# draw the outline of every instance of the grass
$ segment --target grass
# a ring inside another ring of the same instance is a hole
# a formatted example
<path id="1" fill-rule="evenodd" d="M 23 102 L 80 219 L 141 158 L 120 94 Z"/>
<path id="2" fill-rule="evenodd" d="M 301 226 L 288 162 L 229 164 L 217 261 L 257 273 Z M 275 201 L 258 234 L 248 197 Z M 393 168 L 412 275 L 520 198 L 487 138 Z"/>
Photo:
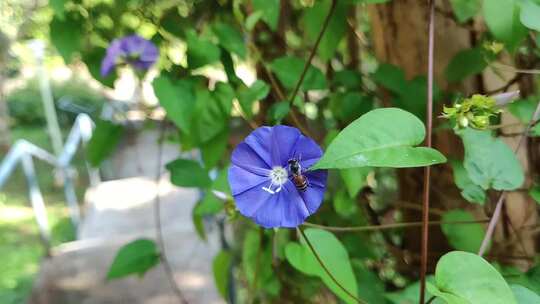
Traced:
<path id="1" fill-rule="evenodd" d="M 0 265 L 0 303 L 7 304 L 24 303 L 32 287 L 33 281 L 45 252 L 40 243 L 38 229 L 28 197 L 26 181 L 22 169 L 18 168 L 0 193 L 0 250 L 2 258 Z M 35 169 L 46 206 L 52 235 L 52 242 L 54 246 L 74 239 L 75 233 L 70 221 L 62 189 L 55 181 L 53 171 L 50 165 L 35 160 Z M 41 126 L 25 126 L 12 129 L 13 140 L 23 138 L 49 151 L 51 148 L 45 128 Z M 80 199 L 86 183 L 83 172 L 84 164 L 79 156 L 75 158 L 74 165 L 82 175 L 76 180 L 79 197 Z"/>

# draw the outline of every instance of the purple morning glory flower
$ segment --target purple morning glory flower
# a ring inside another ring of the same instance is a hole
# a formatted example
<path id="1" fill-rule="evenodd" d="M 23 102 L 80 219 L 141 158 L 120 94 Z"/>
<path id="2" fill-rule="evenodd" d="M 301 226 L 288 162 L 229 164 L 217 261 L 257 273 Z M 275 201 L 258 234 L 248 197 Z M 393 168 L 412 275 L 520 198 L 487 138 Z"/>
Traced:
<path id="1" fill-rule="evenodd" d="M 159 55 L 159 52 L 157 48 L 152 42 L 137 35 L 131 35 L 118 39 L 116 39 L 108 46 L 106 55 L 101 64 L 101 75 L 104 76 L 108 75 L 114 68 L 116 66 L 120 64 L 128 64 L 137 69 L 142 70 L 147 70 L 156 62 Z"/>
<path id="2" fill-rule="evenodd" d="M 303 223 L 307 217 L 316 212 L 322 202 L 326 188 L 327 174 L 326 170 L 308 171 L 308 169 L 318 161 L 322 155 L 322 150 L 312 139 L 301 134 L 298 129 L 281 125 L 271 127 L 261 127 L 256 129 L 241 143 L 236 147 L 232 154 L 232 164 L 229 170 L 228 179 L 237 208 L 240 213 L 266 228 L 281 227 L 296 227 Z"/>

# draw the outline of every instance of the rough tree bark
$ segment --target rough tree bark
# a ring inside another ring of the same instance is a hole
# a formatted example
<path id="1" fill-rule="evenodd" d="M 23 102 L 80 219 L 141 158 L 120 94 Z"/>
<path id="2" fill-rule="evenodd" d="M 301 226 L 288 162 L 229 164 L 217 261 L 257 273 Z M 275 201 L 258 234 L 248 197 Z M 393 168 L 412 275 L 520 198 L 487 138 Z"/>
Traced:
<path id="1" fill-rule="evenodd" d="M 427 73 L 428 32 L 427 1 L 409 0 L 400 0 L 368 7 L 372 28 L 373 41 L 375 54 L 380 61 L 393 64 L 402 68 L 408 78 Z M 459 26 L 452 18 L 452 10 L 448 0 L 437 1 L 435 44 L 435 80 L 437 85 L 443 89 L 458 89 L 465 94 L 480 93 L 498 87 L 500 83 L 493 82 L 491 78 L 486 78 L 481 75 L 468 80 L 458 87 L 450 87 L 444 78 L 444 70 L 451 59 L 458 51 L 471 47 L 477 40 L 476 33 L 469 29 L 483 26 L 477 22 Z M 431 203 L 432 207 L 451 208 L 467 206 L 453 182 L 452 171 L 449 165 L 435 166 L 432 171 L 432 194 Z M 422 170 L 399 170 L 400 200 L 420 205 L 422 189 Z M 509 196 L 507 212 L 514 227 L 519 230 L 522 225 L 536 220 L 536 212 L 531 212 L 530 199 L 526 198 L 523 193 L 514 193 Z M 463 149 L 459 139 L 450 132 L 434 132 L 434 147 L 446 155 L 452 157 L 463 158 Z M 440 254 L 449 249 L 444 237 L 439 229 L 432 229 L 430 235 L 430 259 L 428 267 L 432 269 Z M 404 241 L 404 250 L 414 253 L 419 252 L 421 238 L 420 229 L 407 231 Z M 404 215 L 407 220 L 420 220 L 420 212 L 407 211 Z M 529 253 L 533 252 L 531 236 L 521 235 L 521 239 L 528 238 L 525 242 Z M 420 261 L 415 258 L 408 262 L 409 269 L 415 269 Z M 440 112 L 441 105 L 435 107 L 435 115 Z M 526 219 L 524 211 L 529 214 L 535 213 Z M 527 158 L 524 154 L 522 161 L 527 164 Z M 513 246 L 522 246 L 515 241 Z M 512 249 L 511 252 L 517 254 L 517 250 Z M 499 240 L 503 235 L 498 233 Z M 523 255 L 523 249 L 518 253 Z M 438 123 L 436 118 L 434 124 Z"/>

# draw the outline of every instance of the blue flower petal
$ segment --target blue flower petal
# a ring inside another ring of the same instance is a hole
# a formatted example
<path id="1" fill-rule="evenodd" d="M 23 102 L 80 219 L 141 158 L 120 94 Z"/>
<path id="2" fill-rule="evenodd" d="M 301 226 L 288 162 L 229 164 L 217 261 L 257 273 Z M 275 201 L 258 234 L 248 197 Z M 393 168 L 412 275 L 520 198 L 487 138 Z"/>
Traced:
<path id="1" fill-rule="evenodd" d="M 294 149 L 295 149 L 297 141 L 303 136 L 298 129 L 292 127 L 281 125 L 273 127 L 273 138 L 274 142 L 273 146 L 278 154 L 278 158 L 277 156 L 276 159 L 279 165 L 283 166 L 287 166 L 288 160 L 292 158 Z"/>
<path id="2" fill-rule="evenodd" d="M 252 167 L 258 168 L 265 169 L 264 173 L 266 177 L 268 172 L 271 167 L 261 157 L 251 146 L 244 142 L 238 145 L 233 152 L 231 158 L 232 163 L 243 168 Z"/>
<path id="3" fill-rule="evenodd" d="M 143 38 L 137 35 L 130 35 L 122 38 L 114 40 L 107 49 L 107 53 L 101 64 L 101 75 L 104 76 L 108 75 L 114 68 L 118 62 L 120 58 L 135 56 L 135 59 L 129 61 L 129 64 L 138 69 L 143 70 L 147 70 L 156 62 L 159 56 L 159 51 L 155 45 L 150 41 Z"/>
<path id="4" fill-rule="evenodd" d="M 233 195 L 237 195 L 258 186 L 262 189 L 263 184 L 268 182 L 268 177 L 254 174 L 248 170 L 234 165 L 229 168 L 228 175 L 228 180 L 231 187 L 231 192 Z"/>
<path id="5" fill-rule="evenodd" d="M 271 155 L 270 148 L 272 142 L 271 137 L 271 127 L 260 127 L 247 136 L 243 143 L 247 144 L 266 164 L 267 169 L 273 166 L 271 159 L 272 159 Z"/>
<path id="6" fill-rule="evenodd" d="M 276 126 L 274 127 L 262 127 L 255 130 L 240 144 L 236 147 L 232 157 L 232 165 L 229 171 L 229 181 L 237 208 L 241 214 L 252 219 L 259 225 L 267 228 L 280 227 L 296 227 L 304 222 L 306 218 L 318 210 L 322 202 L 326 188 L 327 170 L 305 171 L 321 157 L 322 151 L 314 141 L 303 135 L 295 128 L 284 126 Z M 304 191 L 298 190 L 292 181 L 292 175 L 289 171 L 289 178 L 282 186 L 271 184 L 270 171 L 276 166 L 289 170 L 288 160 L 293 158 L 299 159 L 309 184 L 308 188 Z M 274 193 L 264 190 L 263 187 L 271 187 Z"/>

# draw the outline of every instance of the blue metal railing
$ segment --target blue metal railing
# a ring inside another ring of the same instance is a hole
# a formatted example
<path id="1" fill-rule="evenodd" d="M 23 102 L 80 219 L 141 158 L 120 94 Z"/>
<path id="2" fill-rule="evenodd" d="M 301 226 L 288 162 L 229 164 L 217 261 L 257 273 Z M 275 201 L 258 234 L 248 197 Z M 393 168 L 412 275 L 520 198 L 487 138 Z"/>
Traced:
<path id="1" fill-rule="evenodd" d="M 88 115 L 83 113 L 78 115 L 59 156 L 57 157 L 43 149 L 23 139 L 19 140 L 14 144 L 0 164 L 0 191 L 10 177 L 17 165 L 20 163 L 27 181 L 29 195 L 36 221 L 38 225 L 41 241 L 48 254 L 50 251 L 50 229 L 47 217 L 45 204 L 43 198 L 37 179 L 33 160 L 38 159 L 47 163 L 54 167 L 57 173 L 61 174 L 63 182 L 65 198 L 69 208 L 70 218 L 76 230 L 79 226 L 81 214 L 73 182 L 73 174 L 74 170 L 71 165 L 71 162 L 76 153 L 79 146 L 84 146 L 91 139 L 94 123 Z M 97 185 L 100 181 L 98 169 L 93 168 L 87 163 L 87 168 L 91 187 Z"/>

